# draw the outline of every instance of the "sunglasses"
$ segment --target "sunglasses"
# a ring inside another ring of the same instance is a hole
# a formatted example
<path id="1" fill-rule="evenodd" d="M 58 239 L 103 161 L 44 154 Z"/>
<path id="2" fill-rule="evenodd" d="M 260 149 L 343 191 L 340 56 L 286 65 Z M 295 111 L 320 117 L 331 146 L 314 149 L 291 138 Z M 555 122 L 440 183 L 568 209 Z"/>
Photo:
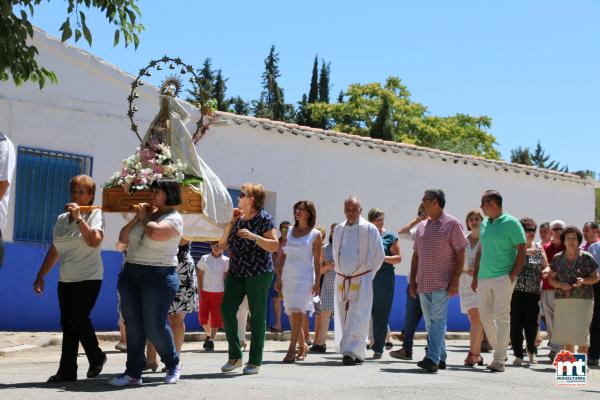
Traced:
<path id="1" fill-rule="evenodd" d="M 563 228 L 557 227 L 556 228 L 552 228 L 552 231 L 563 231 Z"/>
<path id="2" fill-rule="evenodd" d="M 528 233 L 534 233 L 536 232 L 536 228 L 524 228 L 524 231 Z"/>
<path id="3" fill-rule="evenodd" d="M 245 198 L 248 197 L 248 194 L 244 192 L 240 192 L 239 196 L 240 200 L 241 198 Z"/>

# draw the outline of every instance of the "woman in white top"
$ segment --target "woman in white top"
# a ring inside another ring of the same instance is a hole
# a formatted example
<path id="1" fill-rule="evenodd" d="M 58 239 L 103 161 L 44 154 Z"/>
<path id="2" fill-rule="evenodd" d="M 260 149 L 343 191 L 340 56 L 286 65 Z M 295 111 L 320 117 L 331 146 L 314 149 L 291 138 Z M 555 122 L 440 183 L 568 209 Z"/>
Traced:
<path id="1" fill-rule="evenodd" d="M 99 246 L 103 237 L 104 223 L 101 210 L 96 209 L 89 213 L 80 213 L 80 206 L 87 206 L 93 203 L 96 189 L 96 185 L 92 178 L 86 175 L 77 175 L 70 180 L 70 190 L 71 202 L 65 206 L 66 212 L 59 215 L 53 230 L 53 242 L 42 264 L 33 285 L 34 292 L 40 296 L 44 290 L 44 278 L 60 258 L 61 263 L 59 272 L 58 295 L 63 330 L 62 351 L 58 372 L 49 378 L 48 382 L 76 381 L 77 377 L 77 355 L 80 341 L 83 347 L 89 362 L 87 377 L 91 378 L 99 375 L 107 358 L 105 353 L 101 350 L 90 318 L 90 314 L 96 302 L 102 283 L 103 269 Z"/>
<path id="2" fill-rule="evenodd" d="M 305 342 L 302 326 L 303 318 L 306 312 L 314 312 L 313 297 L 320 293 L 320 267 L 322 240 L 320 232 L 314 228 L 316 220 L 316 210 L 313 203 L 309 201 L 299 201 L 294 206 L 295 226 L 287 233 L 287 241 L 284 247 L 282 256 L 278 258 L 276 289 L 283 292 L 285 312 L 289 317 L 291 325 L 291 338 L 289 348 L 283 362 L 292 363 L 296 360 L 304 360 L 308 351 L 308 347 Z M 296 357 L 296 344 L 300 349 Z"/>
<path id="3" fill-rule="evenodd" d="M 472 290 L 471 285 L 473 279 L 475 260 L 476 255 L 480 245 L 479 237 L 480 233 L 480 227 L 483 217 L 480 210 L 475 209 L 469 212 L 466 217 L 466 223 L 467 229 L 470 233 L 466 237 L 468 242 L 466 252 L 464 268 L 460 278 L 459 289 L 461 312 L 467 314 L 470 322 L 470 350 L 464 362 L 465 366 L 483 365 L 483 359 L 480 354 L 483 331 L 479 311 L 479 301 L 478 294 Z"/>
<path id="4" fill-rule="evenodd" d="M 179 379 L 181 368 L 172 333 L 167 320 L 168 310 L 178 290 L 179 278 L 176 271 L 178 247 L 183 231 L 183 218 L 173 207 L 181 203 L 181 195 L 179 183 L 168 179 L 158 179 L 151 184 L 151 204 L 143 204 L 134 218 L 121 229 L 118 240 L 127 246 L 126 264 L 119 275 L 118 288 L 121 299 L 121 308 L 127 330 L 127 362 L 125 372 L 108 382 L 114 386 L 137 385 L 142 384 L 141 375 L 147 361 L 144 353 L 146 337 L 152 342 L 166 367 L 165 383 L 174 383 Z"/>

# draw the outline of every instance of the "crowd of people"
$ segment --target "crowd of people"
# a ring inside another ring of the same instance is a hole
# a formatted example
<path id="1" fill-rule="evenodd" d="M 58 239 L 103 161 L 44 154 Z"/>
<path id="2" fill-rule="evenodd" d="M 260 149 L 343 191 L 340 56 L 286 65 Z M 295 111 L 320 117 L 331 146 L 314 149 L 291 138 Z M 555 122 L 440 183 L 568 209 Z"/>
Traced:
<path id="1" fill-rule="evenodd" d="M 116 346 L 128 353 L 124 373 L 108 381 L 113 386 L 141 385 L 143 370 L 158 368 L 157 353 L 164 365 L 165 383 L 175 383 L 180 379 L 186 314 L 198 311 L 198 317 L 206 335 L 203 349 L 214 350 L 214 339 L 219 329 L 225 329 L 229 356 L 221 370 L 226 373 L 243 367 L 243 374 L 258 374 L 262 363 L 269 300 L 276 304 L 273 331 L 281 331 L 281 302 L 291 324 L 291 339 L 282 363 L 302 362 L 311 352 L 324 354 L 330 321 L 334 319 L 336 353 L 340 353 L 343 365 L 363 364 L 370 348 L 373 360 L 381 359 L 385 349 L 391 350 L 389 320 L 394 298 L 395 277 L 394 266 L 402 261 L 399 239 L 412 240 L 413 246 L 408 283 L 402 348 L 388 353 L 394 359 L 413 360 L 413 340 L 420 318 L 424 319 L 428 338 L 424 356 L 416 365 L 430 373 L 446 368 L 447 357 L 445 341 L 449 298 L 459 295 L 461 311 L 467 315 L 470 323 L 470 345 L 463 365 L 472 367 L 484 365 L 481 344 L 486 339 L 494 350 L 486 368 L 494 372 L 504 372 L 509 344 L 514 352 L 513 365 L 525 365 L 525 350 L 529 365 L 536 363 L 542 317 L 549 337 L 550 359 L 563 349 L 588 354 L 588 365 L 597 365 L 600 354 L 600 301 L 594 302 L 599 294 L 600 233 L 595 222 L 586 223 L 582 230 L 558 220 L 540 225 L 540 243 L 535 240 L 538 224 L 526 215 L 519 219 L 504 211 L 502 194 L 491 189 L 482 194 L 480 206 L 468 212 L 464 221 L 445 212 L 446 197 L 442 189 L 425 190 L 417 216 L 395 233 L 385 228 L 385 211 L 374 207 L 364 220 L 360 199 L 351 195 L 343 203 L 345 220 L 331 225 L 328 237 L 324 226 L 317 226 L 317 210 L 312 201 L 300 200 L 292 208 L 293 222 L 277 225 L 264 207 L 266 192 L 260 184 L 246 183 L 241 188 L 237 206 L 221 240 L 211 243 L 211 251 L 194 266 L 188 241 L 183 236 L 183 218 L 174 208 L 182 201 L 178 182 L 162 178 L 151 183 L 151 204 L 142 204 L 134 217 L 120 230 L 119 241 L 126 258 L 118 282 L 124 340 Z M 81 212 L 81 207 L 93 204 L 96 185 L 90 176 L 78 175 L 70 181 L 71 200 L 54 225 L 53 242 L 32 285 L 38 295 L 44 292 L 44 278 L 60 259 L 58 294 L 63 334 L 61 357 L 57 373 L 48 379 L 49 383 L 77 380 L 77 354 L 80 341 L 89 360 L 88 378 L 99 376 L 108 358 L 99 345 L 90 317 L 102 283 L 102 260 L 99 252 L 104 230 L 102 211 Z M 248 314 L 251 327 L 250 346 L 247 363 L 243 366 Z M 316 314 L 314 341 L 309 349 L 308 315 Z"/>

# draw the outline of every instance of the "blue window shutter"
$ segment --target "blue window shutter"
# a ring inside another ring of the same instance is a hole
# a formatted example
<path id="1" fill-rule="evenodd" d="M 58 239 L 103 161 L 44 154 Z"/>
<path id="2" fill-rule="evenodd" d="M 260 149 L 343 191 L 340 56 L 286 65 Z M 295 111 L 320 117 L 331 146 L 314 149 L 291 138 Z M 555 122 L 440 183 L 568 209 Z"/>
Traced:
<path id="1" fill-rule="evenodd" d="M 72 177 L 81 174 L 92 175 L 92 157 L 88 156 L 19 146 L 17 153 L 16 199 L 14 233 L 12 240 L 49 243 L 52 239 L 52 229 L 58 215 L 63 212 L 63 207 L 70 200 L 69 182 Z"/>

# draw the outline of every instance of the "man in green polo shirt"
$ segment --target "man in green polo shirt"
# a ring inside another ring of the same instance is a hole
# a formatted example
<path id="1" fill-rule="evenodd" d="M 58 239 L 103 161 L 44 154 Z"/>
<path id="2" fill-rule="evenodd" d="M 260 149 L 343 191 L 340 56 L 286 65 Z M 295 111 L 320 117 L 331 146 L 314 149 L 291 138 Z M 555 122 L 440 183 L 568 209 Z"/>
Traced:
<path id="1" fill-rule="evenodd" d="M 476 257 L 472 287 L 479 295 L 481 321 L 490 343 L 494 348 L 494 354 L 493 361 L 486 367 L 492 372 L 504 372 L 510 329 L 510 305 L 513 288 L 513 284 L 525 261 L 525 234 L 521 224 L 517 218 L 503 211 L 502 206 L 502 196 L 498 191 L 488 190 L 482 196 L 481 207 L 487 218 L 481 223 L 480 248 Z"/>

